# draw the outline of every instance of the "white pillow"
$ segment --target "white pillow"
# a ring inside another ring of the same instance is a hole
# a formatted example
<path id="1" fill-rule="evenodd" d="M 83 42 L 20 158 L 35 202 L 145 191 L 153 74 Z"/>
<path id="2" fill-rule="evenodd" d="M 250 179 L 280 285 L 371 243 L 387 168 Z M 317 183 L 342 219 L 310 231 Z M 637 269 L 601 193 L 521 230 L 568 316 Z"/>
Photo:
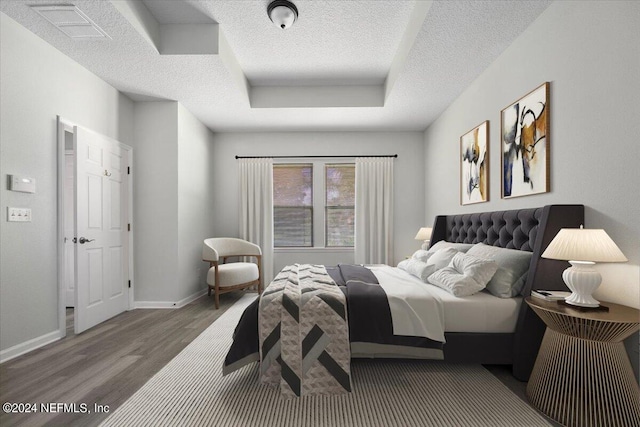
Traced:
<path id="1" fill-rule="evenodd" d="M 412 256 L 413 259 L 416 259 L 421 261 L 426 262 L 431 255 L 428 251 L 420 249 L 415 252 Z"/>
<path id="2" fill-rule="evenodd" d="M 416 259 L 411 258 L 407 260 L 402 261 L 398 264 L 398 268 L 402 269 L 426 282 L 427 279 L 435 270 L 434 266 L 421 261 Z"/>
<path id="3" fill-rule="evenodd" d="M 449 242 L 441 240 L 437 242 L 428 250 L 429 256 L 439 250 L 447 248 L 452 248 L 460 252 L 466 253 L 474 244 L 458 243 Z"/>
<path id="4" fill-rule="evenodd" d="M 407 258 L 409 259 L 402 260 L 402 261 L 398 263 L 397 268 L 399 268 L 406 271 L 406 267 L 408 263 L 411 258 Z"/>
<path id="5" fill-rule="evenodd" d="M 429 265 L 434 265 L 434 271 L 439 270 L 448 266 L 454 257 L 454 256 L 460 252 L 454 249 L 449 247 L 436 251 L 428 258 L 427 263 Z"/>
<path id="6" fill-rule="evenodd" d="M 436 271 L 428 277 L 428 282 L 445 290 L 457 297 L 470 296 L 484 289 L 486 285 L 498 269 L 497 264 L 492 260 L 487 260 L 463 253 L 458 253 L 453 258 L 450 264 L 446 267 L 440 270 Z"/>

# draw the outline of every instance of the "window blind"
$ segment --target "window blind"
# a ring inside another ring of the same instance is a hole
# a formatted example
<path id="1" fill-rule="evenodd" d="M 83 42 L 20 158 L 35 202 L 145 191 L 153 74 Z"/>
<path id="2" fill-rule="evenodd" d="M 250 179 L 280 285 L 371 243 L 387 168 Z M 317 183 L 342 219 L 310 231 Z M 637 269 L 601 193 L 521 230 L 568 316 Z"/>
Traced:
<path id="1" fill-rule="evenodd" d="M 355 203 L 355 165 L 351 164 L 330 164 L 325 166 L 325 185 L 326 191 L 325 214 L 326 246 L 337 247 L 354 247 Z"/>
<path id="2" fill-rule="evenodd" d="M 274 204 L 274 247 L 308 247 L 313 246 L 313 190 L 312 186 L 313 176 L 313 164 L 283 164 L 273 166 Z"/>

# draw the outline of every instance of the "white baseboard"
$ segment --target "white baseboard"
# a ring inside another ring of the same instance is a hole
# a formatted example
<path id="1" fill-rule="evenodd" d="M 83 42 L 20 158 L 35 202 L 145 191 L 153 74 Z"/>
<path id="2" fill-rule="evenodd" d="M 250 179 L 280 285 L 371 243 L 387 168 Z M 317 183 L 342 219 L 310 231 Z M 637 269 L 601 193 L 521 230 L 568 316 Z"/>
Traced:
<path id="1" fill-rule="evenodd" d="M 188 304 L 206 294 L 207 294 L 207 289 L 203 289 L 181 300 L 176 302 L 164 301 L 134 301 L 134 309 L 175 309 L 183 307 Z"/>
<path id="2" fill-rule="evenodd" d="M 0 363 L 3 363 L 29 352 L 58 340 L 62 338 L 62 333 L 58 330 L 46 334 L 35 338 L 9 348 L 4 350 L 0 351 Z"/>
<path id="3" fill-rule="evenodd" d="M 4 350 L 0 351 L 0 364 L 10 360 L 41 347 L 58 340 L 62 338 L 62 332 L 57 330 L 52 332 L 27 341 Z M 177 302 L 159 301 L 134 301 L 134 308 L 139 309 L 175 309 L 183 307 L 202 296 L 207 294 L 207 289 L 205 288 Z"/>

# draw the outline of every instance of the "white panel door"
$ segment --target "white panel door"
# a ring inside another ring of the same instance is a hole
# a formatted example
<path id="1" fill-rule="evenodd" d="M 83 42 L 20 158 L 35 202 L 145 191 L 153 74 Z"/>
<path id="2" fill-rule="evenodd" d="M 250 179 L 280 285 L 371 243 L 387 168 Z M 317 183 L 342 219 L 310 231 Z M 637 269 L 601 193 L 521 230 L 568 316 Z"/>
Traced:
<path id="1" fill-rule="evenodd" d="M 75 332 L 79 333 L 120 313 L 127 309 L 129 300 L 128 289 L 128 238 L 127 234 L 128 200 L 128 188 L 126 177 L 128 157 L 118 142 L 79 127 L 74 127 L 75 172 L 76 252 L 75 280 L 76 286 Z"/>

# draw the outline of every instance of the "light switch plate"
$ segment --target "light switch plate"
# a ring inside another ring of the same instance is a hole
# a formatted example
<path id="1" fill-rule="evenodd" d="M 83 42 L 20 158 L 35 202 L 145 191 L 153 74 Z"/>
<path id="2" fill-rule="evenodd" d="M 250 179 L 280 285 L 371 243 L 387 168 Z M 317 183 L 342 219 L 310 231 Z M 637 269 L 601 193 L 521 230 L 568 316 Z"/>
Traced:
<path id="1" fill-rule="evenodd" d="M 13 191 L 31 193 L 36 193 L 36 181 L 34 178 L 30 177 L 14 175 L 9 175 L 9 190 Z"/>
<path id="2" fill-rule="evenodd" d="M 31 222 L 32 218 L 31 213 L 31 208 L 23 208 L 7 207 L 7 222 Z"/>

